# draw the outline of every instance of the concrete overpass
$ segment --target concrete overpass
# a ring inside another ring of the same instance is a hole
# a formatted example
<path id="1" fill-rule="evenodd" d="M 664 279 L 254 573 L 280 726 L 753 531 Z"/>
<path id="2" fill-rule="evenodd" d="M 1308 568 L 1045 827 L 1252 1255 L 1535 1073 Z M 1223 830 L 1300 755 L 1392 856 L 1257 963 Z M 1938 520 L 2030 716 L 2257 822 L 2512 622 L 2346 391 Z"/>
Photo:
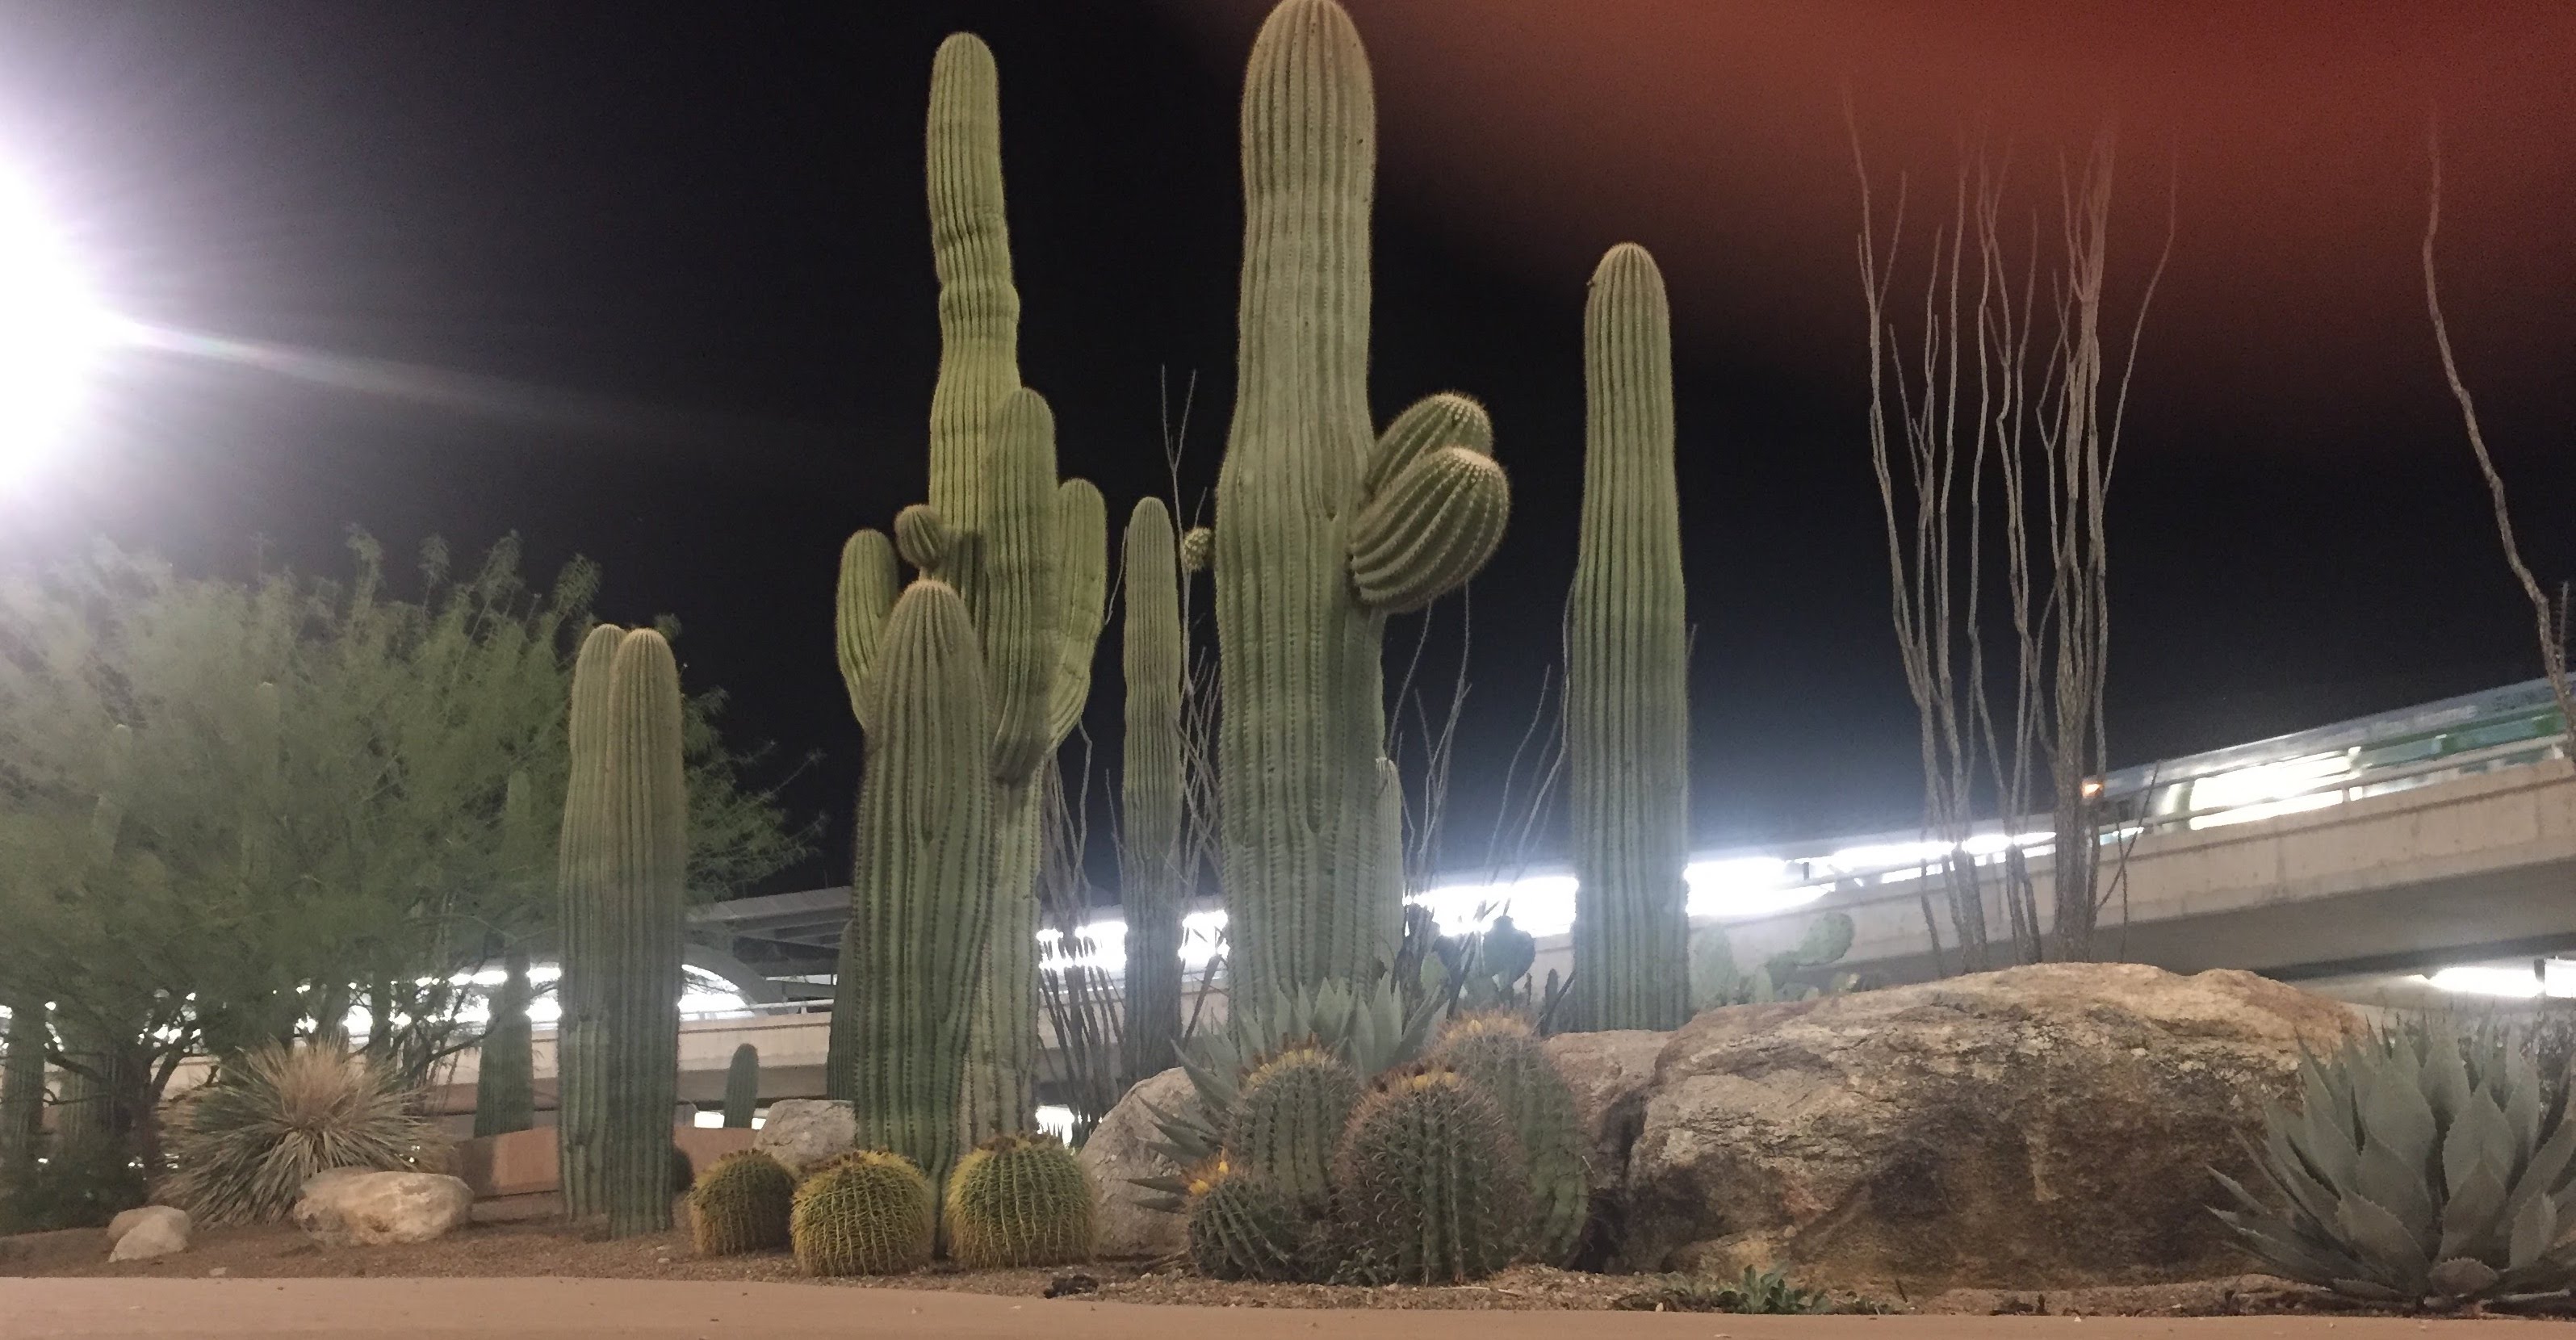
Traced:
<path id="1" fill-rule="evenodd" d="M 2576 949 L 2576 774 L 2546 685 L 2532 682 L 2135 769 L 2103 779 L 2104 806 L 2119 822 L 2105 838 L 2105 864 L 2126 850 L 2102 934 L 2107 955 L 2188 972 L 2218 967 L 2249 968 L 2365 1003 L 2415 1003 L 2442 995 L 2436 980 L 2504 997 L 2541 995 L 2539 960 Z M 1841 967 L 1887 983 L 1934 974 L 1923 904 L 1929 894 L 1945 943 L 1951 932 L 1938 883 L 1925 877 L 1949 847 L 1905 834 L 1700 854 L 1689 868 L 1694 926 L 1722 926 L 1746 967 L 1795 943 L 1819 912 L 1850 915 L 1856 938 Z M 762 1050 L 765 1099 L 819 1094 L 832 956 L 849 903 L 846 888 L 719 903 L 696 914 L 694 965 L 724 977 L 760 974 L 741 1002 L 683 1027 L 683 1100 L 714 1104 L 733 1045 L 750 1040 Z M 1474 930 L 1504 911 L 1541 940 L 1537 972 L 1570 971 L 1573 875 L 1558 868 L 1440 882 L 1417 897 L 1450 933 Z M 2032 870 L 2045 923 L 2054 835 L 2025 828 L 1981 831 L 1963 845 L 1989 873 L 2018 845 Z M 1114 976 L 1123 966 L 1123 926 L 1108 914 L 1084 929 L 1096 948 L 1079 960 Z M 1191 961 L 1204 966 L 1221 934 L 1222 911 L 1210 905 L 1192 913 Z M 463 1058 L 448 1104 L 471 1110 L 472 1057 Z M 540 1037 L 541 1105 L 551 1093 L 551 1040 Z M 1989 909 L 1998 940 L 2004 923 L 1999 905 Z M 2576 995 L 2576 962 L 2564 989 Z"/>

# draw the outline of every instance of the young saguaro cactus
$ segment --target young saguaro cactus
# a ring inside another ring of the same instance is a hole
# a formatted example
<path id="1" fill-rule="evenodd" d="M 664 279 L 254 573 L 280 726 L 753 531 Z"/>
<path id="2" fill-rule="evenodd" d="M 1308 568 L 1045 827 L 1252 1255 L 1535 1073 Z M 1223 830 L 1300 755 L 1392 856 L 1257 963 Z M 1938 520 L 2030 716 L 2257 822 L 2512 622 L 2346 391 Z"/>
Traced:
<path id="1" fill-rule="evenodd" d="M 1566 752 L 1570 767 L 1572 852 L 1578 883 L 1573 937 L 1572 1027 L 1583 1030 L 1675 1028 L 1690 1012 L 1685 867 L 1688 855 L 1688 650 L 1676 480 L 1669 316 L 1661 274 L 1644 248 L 1624 243 L 1605 254 L 1592 279 L 1584 318 L 1587 407 L 1585 478 L 1567 637 Z"/>
<path id="2" fill-rule="evenodd" d="M 557 1034 L 559 1086 L 558 1107 L 559 1174 L 566 1216 L 579 1220 L 606 1213 L 601 1191 L 604 1069 L 603 1017 L 596 974 L 570 972 L 570 964 L 596 962 L 601 952 L 601 807 L 605 793 L 610 670 L 626 630 L 603 623 L 590 629 L 577 653 L 570 688 L 567 785 L 557 849 L 560 953 L 567 970 L 557 984 L 560 1013 Z"/>
<path id="3" fill-rule="evenodd" d="M 1175 1062 L 1182 1021 L 1181 921 L 1186 890 L 1180 863 L 1184 800 L 1183 689 L 1186 653 L 1182 625 L 1182 574 L 1175 531 L 1166 505 L 1150 496 L 1136 503 L 1124 536 L 1123 660 L 1125 688 L 1120 860 L 1123 910 L 1127 929 L 1125 988 L 1125 1070 L 1132 1079 L 1152 1074 Z"/>
<path id="4" fill-rule="evenodd" d="M 1246 218 L 1240 301 L 1237 402 L 1217 489 L 1213 552 L 1224 704 L 1219 736 L 1223 864 L 1235 985 L 1258 998 L 1278 988 L 1366 978 L 1393 957 L 1401 926 L 1394 850 L 1381 817 L 1383 619 L 1423 606 L 1472 577 L 1500 540 L 1510 500 L 1484 409 L 1461 395 L 1439 394 L 1417 403 L 1376 434 L 1367 400 L 1370 282 L 1369 224 L 1375 157 L 1373 93 L 1366 55 L 1348 16 L 1334 0 L 1287 0 L 1269 15 L 1251 56 L 1242 103 L 1242 161 Z"/>
<path id="5" fill-rule="evenodd" d="M 729 1063 L 722 1113 L 724 1127 L 746 1130 L 752 1126 L 760 1091 L 760 1060 L 757 1048 L 751 1042 L 738 1045 Z"/>
<path id="6" fill-rule="evenodd" d="M 853 1101 L 861 1146 L 890 1149 L 942 1183 L 957 1154 L 963 1064 L 972 1000 L 993 912 L 992 778 L 986 763 L 990 731 L 985 668 L 962 598 L 943 582 L 912 582 L 885 616 L 857 704 L 870 733 L 869 756 L 860 794 L 851 916 L 841 945 L 827 1080 L 830 1095 Z"/>
<path id="7" fill-rule="evenodd" d="M 671 1115 L 677 1100 L 678 1000 L 682 985 L 682 926 L 687 857 L 687 807 L 682 739 L 682 702 L 676 661 L 661 634 L 643 628 L 624 633 L 612 658 L 602 720 L 605 738 L 600 795 L 588 818 L 598 829 L 584 840 L 595 863 L 593 928 L 598 936 L 583 955 L 567 955 L 563 972 L 599 1011 L 591 1080 L 597 1102 L 593 1140 L 599 1201 L 614 1237 L 658 1231 L 671 1227 Z"/>
<path id="8" fill-rule="evenodd" d="M 1035 1115 L 1040 774 L 1080 715 L 1102 617 L 1107 529 L 1099 492 L 1083 480 L 1056 480 L 1053 418 L 1042 398 L 1019 385 L 1016 345 L 1019 302 L 1012 280 L 1001 172 L 997 75 L 990 50 L 970 33 L 946 38 L 933 60 L 927 141 L 929 210 L 940 297 L 941 359 L 930 412 L 930 499 L 897 515 L 892 547 L 876 532 L 861 531 L 844 547 L 840 607 L 840 664 L 863 730 L 876 733 L 862 700 L 886 610 L 897 586 L 896 550 L 921 573 L 950 585 L 961 599 L 979 643 L 989 704 L 988 768 L 995 788 L 989 822 L 995 904 L 975 992 L 962 1117 L 969 1139 L 1020 1129 Z"/>
<path id="9" fill-rule="evenodd" d="M 478 1048 L 475 1133 L 478 1137 L 530 1129 L 534 1123 L 532 1030 L 528 1012 L 532 995 L 527 948 L 514 941 L 504 951 L 503 979 L 489 997 L 489 1021 Z M 511 888 L 525 890 L 537 885 L 541 835 L 536 822 L 534 789 L 525 772 L 513 771 L 507 780 L 504 796 L 499 877 Z"/>

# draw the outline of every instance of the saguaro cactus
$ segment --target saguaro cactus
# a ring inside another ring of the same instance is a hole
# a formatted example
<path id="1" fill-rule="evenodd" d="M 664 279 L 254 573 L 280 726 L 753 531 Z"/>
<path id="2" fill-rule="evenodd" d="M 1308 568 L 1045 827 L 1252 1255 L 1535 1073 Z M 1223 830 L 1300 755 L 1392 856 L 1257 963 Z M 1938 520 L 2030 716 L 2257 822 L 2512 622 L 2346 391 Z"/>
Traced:
<path id="1" fill-rule="evenodd" d="M 661 635 L 649 629 L 628 631 L 617 642 L 595 721 L 601 751 L 596 772 L 597 793 L 576 813 L 568 796 L 566 844 L 584 852 L 583 894 L 589 899 L 585 943 L 567 943 L 563 977 L 571 993 L 596 1012 L 595 1030 L 566 1065 L 584 1067 L 590 1108 L 579 1115 L 587 1129 L 563 1137 L 589 1161 L 590 1190 L 616 1237 L 671 1227 L 671 1116 L 676 1105 L 677 1003 L 683 982 L 681 926 L 687 855 L 681 697 L 676 662 Z M 574 689 L 576 722 L 586 704 L 579 671 L 591 665 L 586 645 Z M 576 724 L 576 760 L 584 743 Z"/>
<path id="2" fill-rule="evenodd" d="M 993 915 L 992 779 L 985 760 L 991 733 L 984 662 L 961 597 L 942 582 L 924 579 L 911 584 L 880 619 L 857 708 L 870 733 L 869 759 L 861 788 L 851 916 L 844 933 L 831 1029 L 828 1091 L 855 1104 L 859 1146 L 891 1149 L 943 1185 L 959 1148 L 961 1081 L 972 1000 Z"/>
<path id="3" fill-rule="evenodd" d="M 1686 901 L 1688 744 L 1687 647 L 1674 451 L 1669 315 L 1660 272 L 1644 248 L 1622 243 L 1605 254 L 1592 279 L 1584 318 L 1587 419 L 1584 491 L 1567 638 L 1566 752 L 1570 763 L 1572 848 L 1578 884 L 1573 940 L 1572 1027 L 1586 1030 L 1677 1027 L 1687 1017 L 1689 996 Z"/>
<path id="4" fill-rule="evenodd" d="M 599 1084 L 605 1065 L 596 975 L 570 971 L 572 964 L 595 962 L 600 954 L 600 808 L 606 787 L 606 740 L 611 668 L 625 629 L 604 623 L 591 629 L 577 653 L 570 689 L 567 784 L 557 850 L 560 956 L 566 970 L 558 981 L 558 1132 L 560 1181 L 567 1217 L 579 1219 L 602 1214 L 600 1145 L 602 1114 Z"/>
<path id="5" fill-rule="evenodd" d="M 942 355 L 930 411 L 930 499 L 895 518 L 893 550 L 960 596 L 981 648 L 989 705 L 994 911 L 973 1003 L 962 1121 L 969 1140 L 1018 1129 L 1034 1120 L 1036 1068 L 1036 936 L 1041 772 L 1081 713 L 1101 618 L 1107 532 L 1099 493 L 1083 480 L 1056 481 L 1053 418 L 1042 398 L 1019 386 L 1016 352 L 1018 298 L 1012 283 L 1001 175 L 997 76 L 990 50 L 974 35 L 959 33 L 943 42 L 933 62 L 927 144 L 929 205 L 940 296 Z M 863 531 L 844 548 L 840 661 L 863 729 L 875 733 L 862 699 L 882 615 L 898 581 L 888 545 Z"/>
<path id="6" fill-rule="evenodd" d="M 758 1104 L 761 1078 L 759 1052 L 752 1043 L 738 1045 L 729 1063 L 722 1113 L 724 1127 L 744 1130 L 752 1127 Z"/>
<path id="7" fill-rule="evenodd" d="M 1164 503 L 1150 497 L 1137 502 L 1124 535 L 1123 663 L 1126 695 L 1122 769 L 1120 872 L 1126 929 L 1125 1013 L 1126 1073 L 1133 1080 L 1174 1064 L 1182 1020 L 1181 920 L 1186 892 L 1180 861 L 1185 786 L 1182 719 L 1185 667 L 1180 568 L 1174 527 Z"/>
<path id="8" fill-rule="evenodd" d="M 532 1037 L 528 1010 L 532 995 L 527 949 L 514 941 L 504 952 L 503 980 L 490 996 L 489 1019 L 478 1049 L 477 1090 L 474 1131 L 477 1137 L 529 1129 L 534 1123 Z M 535 797 L 527 775 L 514 771 L 507 780 L 504 798 L 500 878 L 515 887 L 526 887 L 537 875 L 540 843 L 534 813 Z"/>
<path id="9" fill-rule="evenodd" d="M 1497 545 L 1508 514 L 1509 487 L 1491 457 L 1491 424 L 1476 402 L 1448 393 L 1423 399 L 1374 435 L 1366 396 L 1370 297 L 1369 222 L 1374 166 L 1374 103 L 1366 55 L 1348 17 L 1334 0 L 1288 0 L 1273 10 L 1254 46 L 1241 107 L 1246 238 L 1241 278 L 1237 401 L 1217 491 L 1214 555 L 1224 711 L 1221 723 L 1222 857 L 1236 987 L 1258 999 L 1279 988 L 1366 977 L 1394 956 L 1401 910 L 1381 805 L 1384 718 L 1380 654 L 1383 617 L 1425 605 L 1470 578 Z"/>

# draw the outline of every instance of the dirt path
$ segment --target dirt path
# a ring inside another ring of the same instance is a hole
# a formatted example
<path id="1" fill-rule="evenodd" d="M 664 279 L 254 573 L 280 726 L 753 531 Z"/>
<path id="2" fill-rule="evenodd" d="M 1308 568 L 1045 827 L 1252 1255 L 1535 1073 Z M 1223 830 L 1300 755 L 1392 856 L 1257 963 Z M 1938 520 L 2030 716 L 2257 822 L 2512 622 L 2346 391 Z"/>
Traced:
<path id="1" fill-rule="evenodd" d="M 2568 1335 L 2565 1323 L 2423 1322 L 2401 1319 L 2272 1317 L 2191 1319 L 1927 1317 L 1764 1318 L 1705 1315 L 1214 1309 L 1026 1299 L 927 1291 L 830 1289 L 795 1284 L 527 1279 L 0 1279 L 0 1338 L 289 1337 L 305 1340 L 467 1335 L 504 1340 L 697 1340 L 922 1337 L 926 1340 L 1428 1340 L 1588 1340 L 1631 1337 L 1703 1340 L 1954 1340 L 2051 1335 L 2076 1340 L 2194 1339 L 2387 1340 L 2444 1332 L 2490 1340 Z"/>

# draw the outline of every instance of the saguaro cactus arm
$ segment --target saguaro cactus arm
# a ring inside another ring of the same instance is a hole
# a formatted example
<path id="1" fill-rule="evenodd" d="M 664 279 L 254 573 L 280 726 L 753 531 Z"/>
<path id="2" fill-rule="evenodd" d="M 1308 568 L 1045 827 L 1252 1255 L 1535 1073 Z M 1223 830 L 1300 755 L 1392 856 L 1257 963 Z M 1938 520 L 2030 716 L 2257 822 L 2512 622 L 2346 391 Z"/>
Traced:
<path id="1" fill-rule="evenodd" d="M 1385 614 L 1417 610 L 1464 584 L 1485 563 L 1499 543 L 1509 516 L 1510 492 L 1502 471 L 1490 458 L 1453 445 L 1415 459 L 1363 508 L 1350 541 L 1352 578 L 1362 603 Z"/>
<path id="2" fill-rule="evenodd" d="M 1080 721 L 1090 693 L 1092 664 L 1106 613 L 1106 523 L 1104 502 L 1097 488 L 1084 479 L 1066 479 L 1057 489 L 1056 510 L 1060 607 L 1057 616 L 1058 665 L 1051 687 L 1049 730 L 1052 743 L 1060 744 Z"/>
<path id="3" fill-rule="evenodd" d="M 842 552 L 836 603 L 836 643 L 840 668 L 853 710 L 865 731 L 872 724 L 862 709 L 861 687 L 869 677 L 881 641 L 884 623 L 900 586 L 894 554 L 883 533 L 864 528 L 850 536 Z"/>

